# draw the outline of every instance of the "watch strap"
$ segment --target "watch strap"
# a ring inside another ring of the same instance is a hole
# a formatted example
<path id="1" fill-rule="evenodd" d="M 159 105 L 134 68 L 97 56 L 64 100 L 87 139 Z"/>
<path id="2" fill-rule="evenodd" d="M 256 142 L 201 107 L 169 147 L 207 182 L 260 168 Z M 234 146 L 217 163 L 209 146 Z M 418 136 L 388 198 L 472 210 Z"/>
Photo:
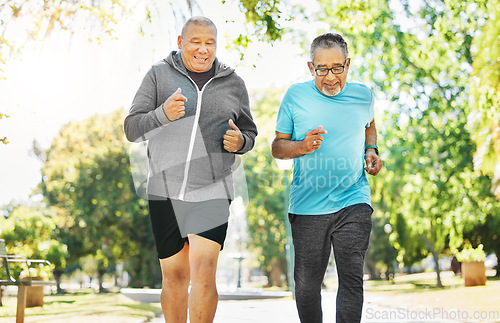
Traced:
<path id="1" fill-rule="evenodd" d="M 376 145 L 369 145 L 365 146 L 365 154 L 368 149 L 373 149 L 371 148 L 375 149 L 377 155 L 379 155 L 378 146 Z"/>

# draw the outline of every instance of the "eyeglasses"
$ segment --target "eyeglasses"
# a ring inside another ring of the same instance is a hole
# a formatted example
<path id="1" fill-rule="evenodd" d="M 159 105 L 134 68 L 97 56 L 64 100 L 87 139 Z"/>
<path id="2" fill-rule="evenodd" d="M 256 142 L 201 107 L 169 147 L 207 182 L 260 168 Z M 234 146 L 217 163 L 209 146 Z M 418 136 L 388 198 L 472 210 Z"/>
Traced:
<path id="1" fill-rule="evenodd" d="M 337 74 L 341 74 L 344 72 L 347 61 L 348 58 L 347 57 L 343 65 L 337 66 L 335 66 L 331 68 L 315 68 L 315 71 L 318 76 L 326 76 L 331 71 L 333 75 Z"/>

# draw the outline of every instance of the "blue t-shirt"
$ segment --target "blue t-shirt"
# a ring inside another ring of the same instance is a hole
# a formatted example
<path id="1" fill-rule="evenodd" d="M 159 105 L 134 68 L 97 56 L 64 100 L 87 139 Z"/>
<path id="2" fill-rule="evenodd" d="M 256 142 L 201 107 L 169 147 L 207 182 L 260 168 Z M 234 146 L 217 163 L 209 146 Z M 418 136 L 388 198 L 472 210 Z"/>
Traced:
<path id="1" fill-rule="evenodd" d="M 293 181 L 291 185 L 289 213 L 305 215 L 316 215 L 334 213 L 348 206 L 360 203 L 371 203 L 369 184 L 364 169 L 365 130 L 374 116 L 374 100 L 372 92 L 368 87 L 357 83 L 346 83 L 343 89 L 338 95 L 331 97 L 322 94 L 312 81 L 292 85 L 285 94 L 278 113 L 276 131 L 287 134 L 292 134 L 292 140 L 304 140 L 306 132 L 316 128 L 321 125 L 328 133 L 323 135 L 324 139 L 320 148 L 312 153 L 301 156 L 294 159 Z"/>

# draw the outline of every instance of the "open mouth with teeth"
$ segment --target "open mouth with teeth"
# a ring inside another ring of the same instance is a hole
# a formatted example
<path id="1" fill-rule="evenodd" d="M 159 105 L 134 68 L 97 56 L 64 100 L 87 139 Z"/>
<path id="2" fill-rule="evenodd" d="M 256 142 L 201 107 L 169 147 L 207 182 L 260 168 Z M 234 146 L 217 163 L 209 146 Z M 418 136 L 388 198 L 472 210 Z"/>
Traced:
<path id="1" fill-rule="evenodd" d="M 205 62 L 209 59 L 207 58 L 202 58 L 195 56 L 194 57 L 195 59 L 202 62 Z"/>

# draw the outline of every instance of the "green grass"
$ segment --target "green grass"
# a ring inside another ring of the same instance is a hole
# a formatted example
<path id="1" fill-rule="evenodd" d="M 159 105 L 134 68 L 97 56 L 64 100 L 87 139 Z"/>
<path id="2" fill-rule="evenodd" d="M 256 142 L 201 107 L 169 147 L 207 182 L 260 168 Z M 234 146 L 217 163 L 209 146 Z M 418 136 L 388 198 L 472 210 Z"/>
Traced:
<path id="1" fill-rule="evenodd" d="M 460 276 L 456 276 L 451 272 L 442 272 L 441 277 L 444 288 L 437 287 L 437 283 L 436 274 L 433 272 L 429 272 L 417 274 L 396 276 L 392 281 L 387 280 L 365 281 L 365 290 L 370 291 L 388 291 L 411 292 L 433 290 L 437 290 L 462 287 L 464 283 L 462 278 Z"/>
<path id="2" fill-rule="evenodd" d="M 474 313 L 480 312 L 485 315 L 488 314 L 489 319 L 483 322 L 500 322 L 500 287 L 500 280 L 496 279 L 490 279 L 486 282 L 486 286 L 464 287 L 463 282 L 458 286 L 447 286 L 444 288 L 423 288 L 417 287 L 412 290 L 403 288 L 401 290 L 397 288 L 393 289 L 377 290 L 371 289 L 365 293 L 368 299 L 372 299 L 378 305 L 397 309 L 404 308 L 415 310 L 423 310 L 427 309 L 432 312 L 436 309 L 452 312 L 458 309 L 466 314 L 472 320 Z"/>
<path id="3" fill-rule="evenodd" d="M 118 318 L 138 320 L 151 318 L 161 311 L 160 304 L 147 304 L 134 301 L 117 292 L 98 294 L 90 290 L 86 290 L 58 295 L 44 295 L 44 307 L 39 307 L 27 308 L 25 312 L 25 317 L 27 322 L 48 321 L 66 317 L 84 317 L 105 316 L 109 317 L 113 316 Z M 3 300 L 4 307 L 0 307 L 0 319 L 5 318 L 14 318 L 16 313 L 16 294 L 9 294 L 8 296 L 4 295 Z"/>
<path id="4" fill-rule="evenodd" d="M 444 287 L 437 287 L 437 280 L 435 272 L 426 272 L 414 274 L 399 274 L 392 280 L 369 280 L 364 282 L 365 291 L 376 292 L 392 291 L 405 292 L 412 292 L 438 290 L 460 288 L 464 286 L 464 279 L 460 276 L 456 276 L 450 271 L 443 271 L 441 274 L 442 283 Z M 325 284 L 328 289 L 337 289 L 337 276 L 331 276 L 325 279 Z M 487 270 L 488 282 L 495 283 L 496 281 L 500 281 L 500 278 L 493 277 L 495 270 Z"/>

